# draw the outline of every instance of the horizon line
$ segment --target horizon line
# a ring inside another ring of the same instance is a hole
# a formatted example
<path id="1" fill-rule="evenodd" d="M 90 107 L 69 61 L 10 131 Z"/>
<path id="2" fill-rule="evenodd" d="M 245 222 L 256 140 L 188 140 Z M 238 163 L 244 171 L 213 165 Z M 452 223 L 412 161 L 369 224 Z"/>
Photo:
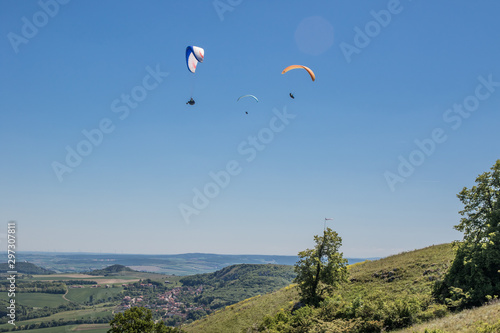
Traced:
<path id="1" fill-rule="evenodd" d="M 18 251 L 17 254 L 26 253 L 40 253 L 55 254 L 94 255 L 124 255 L 155 256 L 169 256 L 192 255 L 203 255 L 236 256 L 263 256 L 286 257 L 298 257 L 298 255 L 292 255 L 270 254 L 228 254 L 218 253 L 198 252 L 194 252 L 171 254 L 163 254 L 159 253 L 153 254 L 129 253 L 98 252 L 85 252 L 63 251 L 39 251 L 28 250 L 24 251 Z M 367 260 L 374 259 L 379 259 L 383 257 L 344 257 L 347 259 L 363 259 Z"/>

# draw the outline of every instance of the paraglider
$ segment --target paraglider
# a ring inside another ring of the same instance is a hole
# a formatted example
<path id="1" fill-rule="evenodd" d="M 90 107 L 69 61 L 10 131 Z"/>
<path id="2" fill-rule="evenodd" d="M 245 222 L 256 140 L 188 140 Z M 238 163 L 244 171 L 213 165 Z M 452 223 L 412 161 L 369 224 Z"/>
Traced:
<path id="1" fill-rule="evenodd" d="M 191 73 L 195 73 L 198 62 L 203 62 L 204 58 L 204 49 L 201 48 L 196 46 L 188 46 L 186 49 L 186 61 L 188 69 Z"/>
<path id="2" fill-rule="evenodd" d="M 299 65 L 293 65 L 286 67 L 282 72 L 282 74 L 284 74 L 289 71 L 295 69 L 305 69 L 309 74 L 313 82 L 314 80 L 315 82 L 315 75 L 313 71 L 309 68 L 305 66 Z"/>
<path id="3" fill-rule="evenodd" d="M 313 71 L 309 68 L 305 66 L 299 65 L 293 65 L 286 67 L 282 72 L 282 74 L 284 74 L 291 70 L 296 69 L 303 69 L 307 71 L 313 81 L 315 81 L 315 75 Z M 289 94 L 290 98 L 295 99 L 294 95 L 295 94 L 291 93 Z"/>
<path id="4" fill-rule="evenodd" d="M 242 95 L 244 96 L 240 96 L 237 100 L 238 101 L 243 98 L 247 97 L 251 97 L 257 101 L 258 103 L 258 98 L 253 95 Z"/>
<path id="5" fill-rule="evenodd" d="M 188 46 L 186 49 L 186 61 L 187 67 L 190 72 L 194 74 L 196 70 L 198 63 L 199 63 L 203 62 L 204 58 L 204 49 L 201 48 L 196 46 Z M 193 81 L 193 86 L 191 90 L 191 97 L 189 101 L 185 104 L 193 105 L 196 103 L 195 102 L 192 97 L 194 87 L 194 83 Z"/>
<path id="6" fill-rule="evenodd" d="M 249 95 L 244 95 L 239 97 L 237 100 L 238 101 L 240 101 L 240 99 L 249 97 L 254 99 L 257 102 L 259 102 L 258 98 L 256 96 L 252 95 L 247 94 Z M 248 111 L 245 111 L 245 114 L 248 114 Z"/>

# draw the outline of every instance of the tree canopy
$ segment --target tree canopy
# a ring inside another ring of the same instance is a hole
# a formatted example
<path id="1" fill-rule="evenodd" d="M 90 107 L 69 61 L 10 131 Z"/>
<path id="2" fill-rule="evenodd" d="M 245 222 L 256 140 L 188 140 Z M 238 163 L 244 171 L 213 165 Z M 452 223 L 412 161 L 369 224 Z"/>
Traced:
<path id="1" fill-rule="evenodd" d="M 295 266 L 295 270 L 297 274 L 295 281 L 299 284 L 300 292 L 302 300 L 308 304 L 316 304 L 321 300 L 324 293 L 332 290 L 342 282 L 347 281 L 347 259 L 344 259 L 339 249 L 342 243 L 341 237 L 334 231 L 329 228 L 325 228 L 323 236 L 314 235 L 314 240 L 316 245 L 313 249 L 309 249 L 299 252 L 299 259 Z"/>
<path id="2" fill-rule="evenodd" d="M 107 333 L 170 333 L 183 332 L 182 330 L 165 326 L 165 325 L 162 321 L 155 323 L 153 319 L 151 310 L 141 307 L 132 307 L 124 312 L 116 314 L 114 318 L 110 322 L 111 329 Z"/>
<path id="3" fill-rule="evenodd" d="M 438 298 L 447 303 L 452 307 L 462 307 L 481 304 L 491 297 L 500 295 L 500 160 L 497 160 L 490 172 L 486 172 L 478 176 L 475 181 L 476 185 L 469 189 L 465 187 L 457 196 L 464 205 L 464 209 L 460 213 L 462 217 L 459 224 L 453 228 L 464 233 L 463 240 L 455 243 L 456 249 L 456 256 L 444 280 L 436 285 L 434 293 Z"/>

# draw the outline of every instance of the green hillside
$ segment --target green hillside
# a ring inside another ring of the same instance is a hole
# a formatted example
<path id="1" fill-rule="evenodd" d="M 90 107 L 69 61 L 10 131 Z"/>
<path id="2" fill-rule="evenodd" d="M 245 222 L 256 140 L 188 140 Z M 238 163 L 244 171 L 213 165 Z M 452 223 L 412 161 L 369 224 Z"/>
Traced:
<path id="1" fill-rule="evenodd" d="M 200 303 L 209 305 L 211 309 L 217 309 L 260 294 L 266 294 L 284 287 L 288 285 L 293 281 L 295 274 L 292 266 L 268 264 L 243 264 L 226 267 L 213 273 L 198 274 L 181 278 L 180 281 L 184 286 L 191 287 L 203 286 L 203 289 L 196 301 Z"/>
<path id="2" fill-rule="evenodd" d="M 323 302 L 322 306 L 316 309 L 304 308 L 296 312 L 303 312 L 301 327 L 316 331 L 327 331 L 358 329 L 363 325 L 373 325 L 372 329 L 366 326 L 367 333 L 370 329 L 376 330 L 378 326 L 391 328 L 404 326 L 447 314 L 447 309 L 432 302 L 431 291 L 434 281 L 442 276 L 448 268 L 454 255 L 450 244 L 442 244 L 400 254 L 374 261 L 363 262 L 349 266 L 350 282 L 346 284 L 334 295 Z M 290 315 L 290 310 L 298 300 L 297 287 L 287 287 L 275 293 L 258 297 L 238 303 L 184 327 L 187 332 L 240 332 L 244 330 L 262 328 L 265 332 L 265 327 L 272 326 L 281 320 L 298 320 Z M 278 312 L 282 315 L 275 316 Z"/>
<path id="3" fill-rule="evenodd" d="M 297 287 L 290 285 L 275 292 L 263 295 L 259 295 L 229 306 L 217 311 L 209 316 L 182 327 L 187 332 L 204 332 L 208 333 L 213 332 L 241 332 L 245 329 L 257 324 L 267 315 L 276 313 L 284 308 L 290 308 L 299 299 Z"/>
<path id="4" fill-rule="evenodd" d="M 137 271 L 131 269 L 128 267 L 122 265 L 117 264 L 110 266 L 109 266 L 105 268 L 97 270 L 94 270 L 86 274 L 98 276 L 99 275 L 107 276 L 112 275 L 116 275 L 124 273 L 136 272 Z"/>
<path id="5" fill-rule="evenodd" d="M 31 263 L 27 262 L 19 262 L 15 264 L 15 269 L 18 273 L 29 274 L 54 274 L 57 272 L 43 268 Z M 11 271 L 13 269 L 9 268 L 9 267 L 8 263 L 1 263 L 0 266 L 0 271 L 3 272 Z"/>
<path id="6" fill-rule="evenodd" d="M 432 330 L 439 330 L 440 333 L 446 332 L 461 333 L 496 333 L 500 332 L 500 301 L 495 301 L 490 304 L 480 307 L 467 310 L 441 318 L 418 324 L 408 328 L 396 331 L 393 333 L 425 333 L 425 330 L 438 333 Z"/>

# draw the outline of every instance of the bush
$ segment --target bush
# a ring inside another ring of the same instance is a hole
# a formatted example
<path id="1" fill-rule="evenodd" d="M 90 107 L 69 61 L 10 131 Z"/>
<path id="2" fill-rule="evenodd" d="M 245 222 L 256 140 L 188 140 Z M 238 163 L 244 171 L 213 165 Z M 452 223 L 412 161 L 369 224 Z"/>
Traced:
<path id="1" fill-rule="evenodd" d="M 499 319 L 496 323 L 492 324 L 491 325 L 483 322 L 478 322 L 475 324 L 476 326 L 475 328 L 477 333 L 496 333 L 500 332 L 500 321 Z"/>
<path id="2" fill-rule="evenodd" d="M 379 333 L 383 331 L 383 323 L 382 321 L 374 320 L 371 320 L 367 321 L 360 321 L 355 325 L 354 330 L 355 333 Z"/>
<path id="3" fill-rule="evenodd" d="M 385 326 L 389 329 L 403 328 L 404 327 L 409 326 L 416 322 L 416 320 L 421 311 L 420 305 L 418 301 L 414 299 L 396 299 L 394 303 L 390 304 L 387 308 L 387 312 L 386 317 L 384 321 Z"/>
<path id="4" fill-rule="evenodd" d="M 418 316 L 418 320 L 423 321 L 427 321 L 432 319 L 445 317 L 449 312 L 448 313 L 448 308 L 446 305 L 442 304 L 431 304 L 425 311 L 421 312 Z"/>

